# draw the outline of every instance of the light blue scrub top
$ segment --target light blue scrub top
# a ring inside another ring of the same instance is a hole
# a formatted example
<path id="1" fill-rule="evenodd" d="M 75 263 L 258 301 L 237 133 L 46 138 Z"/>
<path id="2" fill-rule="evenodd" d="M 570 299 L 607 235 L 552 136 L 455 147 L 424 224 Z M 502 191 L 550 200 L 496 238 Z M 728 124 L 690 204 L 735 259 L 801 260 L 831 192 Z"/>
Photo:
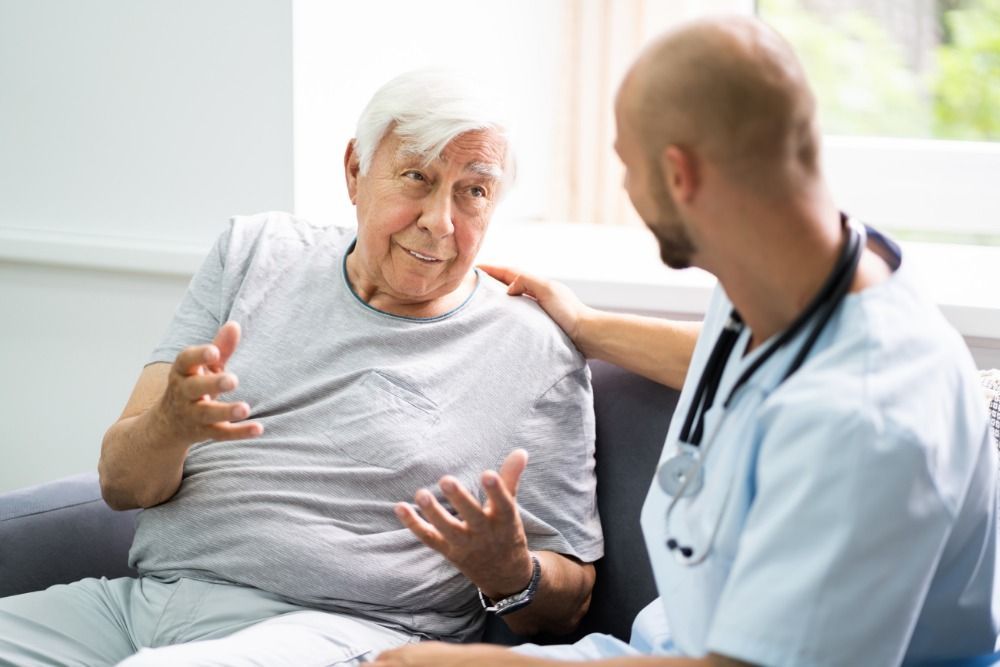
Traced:
<path id="1" fill-rule="evenodd" d="M 522 652 L 566 658 L 590 658 L 652 653 L 698 656 L 713 652 L 762 665 L 889 665 L 984 654 L 994 650 L 998 631 L 996 526 L 997 460 L 971 358 L 961 338 L 914 286 L 904 265 L 882 284 L 848 296 L 819 338 L 806 363 L 784 383 L 779 382 L 811 326 L 765 363 L 740 391 L 725 414 L 722 405 L 736 379 L 768 343 L 743 356 L 750 332 L 744 331 L 731 356 L 705 427 L 705 484 L 699 496 L 681 501 L 671 517 L 670 536 L 702 553 L 717 521 L 720 525 L 707 561 L 692 567 L 681 566 L 665 545 L 666 496 L 654 478 L 641 519 L 660 597 L 638 615 L 629 647 L 609 637 L 591 636 L 571 648 L 527 647 Z M 715 290 L 660 461 L 677 453 L 679 431 L 706 360 L 732 307 L 723 290 Z"/>

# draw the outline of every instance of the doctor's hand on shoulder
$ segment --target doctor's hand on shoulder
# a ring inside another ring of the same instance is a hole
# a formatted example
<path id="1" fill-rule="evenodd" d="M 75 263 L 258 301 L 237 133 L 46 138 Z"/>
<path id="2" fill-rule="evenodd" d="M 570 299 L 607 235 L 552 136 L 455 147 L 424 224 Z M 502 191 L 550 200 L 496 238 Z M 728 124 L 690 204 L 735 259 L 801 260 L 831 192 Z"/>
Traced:
<path id="1" fill-rule="evenodd" d="M 568 286 L 509 268 L 489 265 L 479 265 L 480 269 L 508 286 L 508 295 L 531 297 L 567 335 L 585 357 L 600 359 L 614 364 L 672 388 L 680 389 L 684 382 L 701 328 L 701 322 L 674 320 L 665 318 L 604 311 L 585 305 Z"/>
<path id="2" fill-rule="evenodd" d="M 508 286 L 508 294 L 512 296 L 524 295 L 535 300 L 556 324 L 580 347 L 582 334 L 581 325 L 586 318 L 594 316 L 598 311 L 584 304 L 569 287 L 561 283 L 522 272 L 512 268 L 481 264 L 477 266 L 494 278 Z"/>
<path id="3" fill-rule="evenodd" d="M 593 566 L 561 554 L 543 551 L 531 553 L 516 501 L 518 485 L 528 461 L 528 453 L 521 448 L 509 454 L 498 471 L 489 470 L 482 473 L 481 480 L 486 502 L 482 503 L 460 482 L 450 474 L 443 477 L 438 485 L 443 496 L 454 509 L 455 515 L 448 511 L 428 489 L 419 489 L 414 496 L 415 506 L 399 502 L 394 509 L 400 521 L 426 545 L 442 554 L 480 590 L 484 605 L 499 613 L 515 633 L 528 635 L 543 631 L 570 632 L 587 611 L 594 578 Z"/>

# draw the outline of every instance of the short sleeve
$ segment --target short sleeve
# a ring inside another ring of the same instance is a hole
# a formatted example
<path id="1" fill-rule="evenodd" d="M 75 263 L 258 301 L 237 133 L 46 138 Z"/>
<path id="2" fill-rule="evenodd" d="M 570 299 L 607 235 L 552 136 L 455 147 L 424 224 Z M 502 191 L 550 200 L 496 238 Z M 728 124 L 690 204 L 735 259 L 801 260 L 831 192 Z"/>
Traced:
<path id="1" fill-rule="evenodd" d="M 521 447 L 529 451 L 529 463 L 519 486 L 518 501 L 530 549 L 546 550 L 573 556 L 584 562 L 592 562 L 603 556 L 603 539 L 597 507 L 594 449 L 595 441 L 595 425 L 589 367 L 584 365 L 556 382 L 534 402 L 528 415 L 516 428 L 509 444 L 508 451 Z"/>
<path id="2" fill-rule="evenodd" d="M 874 412 L 832 401 L 788 402 L 764 412 L 762 422 L 764 436 L 757 453 L 755 494 L 707 640 L 708 650 L 752 663 L 773 665 L 898 664 L 902 659 L 953 520 L 928 468 L 928 452 L 911 434 L 885 425 Z"/>
<path id="3" fill-rule="evenodd" d="M 211 342 L 226 318 L 228 309 L 223 302 L 223 285 L 227 255 L 232 229 L 231 223 L 217 240 L 193 277 L 182 300 L 176 310 L 165 336 L 151 354 L 146 363 L 164 362 L 172 363 L 180 351 L 191 345 Z"/>

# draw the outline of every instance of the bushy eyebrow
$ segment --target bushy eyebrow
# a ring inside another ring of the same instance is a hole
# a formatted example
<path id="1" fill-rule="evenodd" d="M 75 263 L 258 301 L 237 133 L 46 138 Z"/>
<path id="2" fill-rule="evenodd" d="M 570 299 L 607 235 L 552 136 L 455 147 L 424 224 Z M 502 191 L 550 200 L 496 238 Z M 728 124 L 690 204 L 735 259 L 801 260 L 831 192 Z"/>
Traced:
<path id="1" fill-rule="evenodd" d="M 503 171 L 501 167 L 493 163 L 472 162 L 465 165 L 465 170 L 473 173 L 482 176 L 498 181 L 503 180 Z"/>
<path id="2" fill-rule="evenodd" d="M 470 162 L 465 165 L 463 170 L 495 181 L 502 181 L 504 176 L 503 168 L 495 163 L 487 162 Z M 404 148 L 399 151 L 397 158 L 397 162 L 398 166 L 404 166 L 410 164 L 419 164 L 425 168 L 437 158 L 430 158 L 415 151 Z"/>

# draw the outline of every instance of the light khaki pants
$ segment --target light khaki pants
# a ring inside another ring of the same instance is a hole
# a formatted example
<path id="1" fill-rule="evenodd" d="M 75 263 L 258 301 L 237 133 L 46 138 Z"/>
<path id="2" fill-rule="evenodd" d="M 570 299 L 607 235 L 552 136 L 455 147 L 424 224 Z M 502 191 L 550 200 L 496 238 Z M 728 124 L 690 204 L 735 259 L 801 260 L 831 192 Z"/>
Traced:
<path id="1" fill-rule="evenodd" d="M 270 594 L 250 588 L 185 579 L 167 583 L 150 578 L 90 579 L 37 592 L 0 599 L 0 665 L 21 667 L 44 665 L 100 667 L 119 664 L 129 667 L 161 665 L 182 666 L 224 665 L 230 667 L 257 665 L 306 667 L 336 665 L 355 665 L 372 660 L 381 650 L 416 641 L 416 637 L 349 616 L 312 610 L 288 602 Z"/>

